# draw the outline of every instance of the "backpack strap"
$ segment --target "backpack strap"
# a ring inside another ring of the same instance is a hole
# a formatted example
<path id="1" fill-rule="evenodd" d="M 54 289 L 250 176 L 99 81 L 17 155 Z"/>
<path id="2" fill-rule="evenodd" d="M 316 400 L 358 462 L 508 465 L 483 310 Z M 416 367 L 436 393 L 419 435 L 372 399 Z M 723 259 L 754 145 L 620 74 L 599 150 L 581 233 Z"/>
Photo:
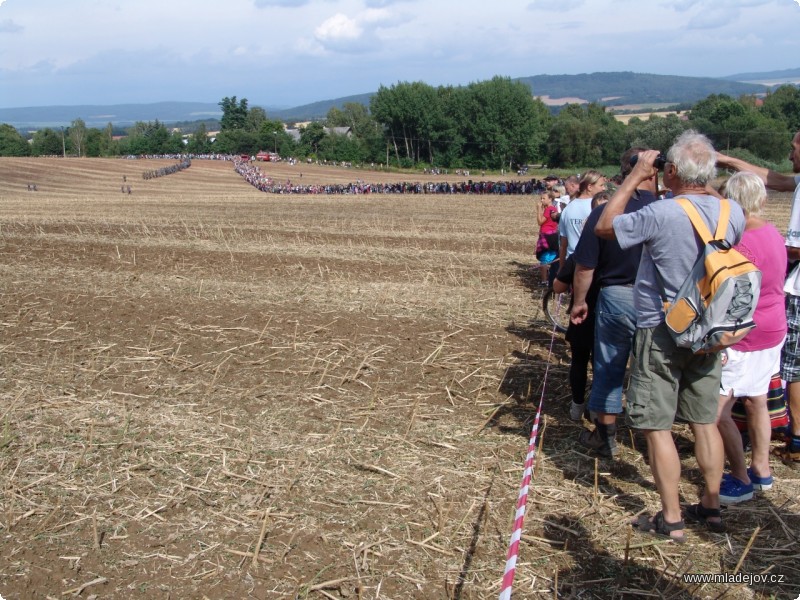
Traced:
<path id="1" fill-rule="evenodd" d="M 673 198 L 685 211 L 698 235 L 705 245 L 712 240 L 710 231 L 694 205 L 688 198 L 682 197 Z M 726 199 L 720 199 L 720 212 L 719 219 L 715 233 L 714 240 L 724 240 L 728 225 L 730 216 L 730 202 Z M 654 263 L 656 277 L 659 284 L 662 302 L 665 312 L 669 307 L 671 303 L 667 296 L 664 281 L 657 267 Z"/>
<path id="2" fill-rule="evenodd" d="M 730 202 L 726 199 L 720 199 L 720 214 L 714 238 L 711 238 L 711 233 L 694 205 L 688 199 L 683 197 L 674 199 L 685 211 L 698 235 L 706 245 L 712 240 L 723 240 L 727 231 L 730 215 Z"/>

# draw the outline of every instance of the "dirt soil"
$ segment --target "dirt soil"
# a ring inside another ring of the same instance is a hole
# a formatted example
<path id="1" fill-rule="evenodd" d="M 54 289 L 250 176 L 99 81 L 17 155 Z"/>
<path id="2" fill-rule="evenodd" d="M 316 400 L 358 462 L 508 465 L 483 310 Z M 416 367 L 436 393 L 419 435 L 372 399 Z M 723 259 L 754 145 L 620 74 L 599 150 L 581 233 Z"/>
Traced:
<path id="1" fill-rule="evenodd" d="M 542 422 L 514 584 L 515 598 L 796 598 L 800 592 L 800 479 L 797 472 L 775 462 L 776 487 L 753 501 L 726 509 L 727 535 L 689 528 L 689 543 L 681 546 L 631 531 L 630 519 L 659 506 L 642 439 L 621 427 L 619 460 L 598 462 L 575 443 L 581 426 L 568 420 L 567 347 L 544 318 L 533 250 L 537 233 L 534 199 L 529 196 L 277 196 L 260 193 L 241 179 L 228 162 L 197 160 L 185 171 L 145 182 L 140 175 L 174 160 L 55 159 L 0 159 L 0 597 L 5 598 L 171 598 L 484 599 L 498 596 L 534 416 L 541 405 Z M 261 168 L 276 179 L 318 183 L 461 180 L 463 176 L 425 176 L 309 165 L 265 164 Z M 688 428 L 676 426 L 674 433 L 683 461 L 682 501 L 696 502 L 701 485 Z M 684 573 L 734 573 L 777 575 L 781 582 L 748 584 L 686 583 Z M 773 198 L 766 215 L 785 230 L 790 198 Z"/>

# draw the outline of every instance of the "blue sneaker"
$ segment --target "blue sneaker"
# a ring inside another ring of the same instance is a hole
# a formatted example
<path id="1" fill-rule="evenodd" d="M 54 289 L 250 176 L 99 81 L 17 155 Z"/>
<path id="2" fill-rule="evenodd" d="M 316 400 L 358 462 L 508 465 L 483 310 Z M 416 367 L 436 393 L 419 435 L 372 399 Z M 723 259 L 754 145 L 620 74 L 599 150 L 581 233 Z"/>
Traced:
<path id="1" fill-rule="evenodd" d="M 752 484 L 754 491 L 766 491 L 772 489 L 774 483 L 774 479 L 772 475 L 765 477 L 760 477 L 754 474 L 752 468 L 748 468 L 747 472 Z M 723 474 L 722 481 L 722 485 L 725 485 L 725 482 L 730 482 L 726 485 L 733 485 L 732 480 L 741 484 L 743 483 L 734 477 L 731 473 L 727 472 Z"/>
<path id="2" fill-rule="evenodd" d="M 752 499 L 754 494 L 754 487 L 752 483 L 746 484 L 742 482 L 731 475 L 723 477 L 720 488 L 720 504 L 735 504 L 741 502 L 747 501 Z"/>
<path id="3" fill-rule="evenodd" d="M 771 475 L 764 477 L 760 477 L 754 474 L 752 468 L 748 468 L 747 472 L 750 479 L 752 483 L 754 490 L 765 491 L 769 490 L 773 487 L 774 479 Z"/>

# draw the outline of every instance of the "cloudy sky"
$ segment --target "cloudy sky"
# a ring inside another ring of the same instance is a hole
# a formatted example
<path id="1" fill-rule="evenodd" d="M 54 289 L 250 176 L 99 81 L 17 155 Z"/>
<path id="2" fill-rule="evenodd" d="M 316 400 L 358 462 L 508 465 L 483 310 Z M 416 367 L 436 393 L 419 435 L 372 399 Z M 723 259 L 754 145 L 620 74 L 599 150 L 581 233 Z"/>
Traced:
<path id="1" fill-rule="evenodd" d="M 800 67 L 800 0 L 425 0 L 0 0 L 0 107 L 188 101 L 217 102 L 225 95 L 248 99 L 251 106 L 286 107 L 373 91 L 400 81 L 422 81 L 432 85 L 458 85 L 502 75 L 514 78 L 542 74 L 571 74 L 604 71 L 630 71 L 673 75 L 716 76 Z"/>

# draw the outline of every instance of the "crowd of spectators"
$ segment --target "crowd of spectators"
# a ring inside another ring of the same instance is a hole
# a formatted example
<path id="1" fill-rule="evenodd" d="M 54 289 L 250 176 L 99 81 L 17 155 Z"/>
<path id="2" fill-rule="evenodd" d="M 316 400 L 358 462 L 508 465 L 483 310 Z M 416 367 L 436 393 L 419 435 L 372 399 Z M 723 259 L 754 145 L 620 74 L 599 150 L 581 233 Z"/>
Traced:
<path id="1" fill-rule="evenodd" d="M 679 543 L 686 541 L 686 523 L 695 523 L 714 533 L 725 533 L 722 507 L 754 499 L 754 493 L 770 490 L 774 484 L 768 453 L 793 469 L 800 465 L 800 232 L 800 131 L 794 137 L 790 156 L 795 176 L 784 175 L 717 152 L 708 138 L 690 129 L 679 136 L 664 156 L 654 149 L 630 148 L 621 158 L 622 179 L 607 204 L 590 209 L 578 204 L 600 196 L 607 181 L 600 173 L 588 171 L 580 181 L 578 192 L 556 200 L 557 177 L 545 177 L 551 192 L 541 196 L 537 216 L 542 233 L 560 204 L 565 204 L 558 220 L 561 255 L 552 290 L 561 294 L 573 286 L 567 339 L 572 347 L 570 418 L 580 423 L 588 417 L 591 428 L 581 430 L 577 443 L 592 453 L 608 460 L 617 457 L 616 430 L 618 416 L 623 414 L 629 427 L 642 433 L 647 443 L 647 457 L 662 506 L 653 514 L 639 514 L 631 523 L 640 530 Z M 676 343 L 665 322 L 665 310 L 687 278 L 711 233 L 698 233 L 707 228 L 752 261 L 762 274 L 754 317 L 756 329 L 734 345 L 697 353 Z M 677 419 L 689 424 L 694 437 L 696 464 L 703 481 L 696 503 L 681 504 L 681 459 L 671 430 Z M 795 193 L 788 232 L 785 238 L 759 214 L 767 196 L 766 188 Z M 780 419 L 773 420 L 769 400 L 775 379 L 786 379 L 790 429 L 783 431 L 784 446 L 769 448 Z M 742 437 L 731 416 L 736 399 L 742 399 L 751 452 L 748 468 Z M 711 184 L 717 174 L 717 165 L 738 171 L 726 181 L 725 198 Z M 586 382 L 584 375 L 591 352 L 593 382 L 586 411 L 584 405 Z M 594 318 L 594 323 L 576 339 L 576 330 Z M 659 195 L 658 174 L 663 178 L 665 194 Z M 547 265 L 541 253 L 543 280 Z M 536 248 L 548 241 L 540 235 Z M 630 380 L 623 399 L 627 370 Z M 576 350 L 576 341 L 587 342 Z M 724 471 L 726 457 L 731 471 Z"/>

